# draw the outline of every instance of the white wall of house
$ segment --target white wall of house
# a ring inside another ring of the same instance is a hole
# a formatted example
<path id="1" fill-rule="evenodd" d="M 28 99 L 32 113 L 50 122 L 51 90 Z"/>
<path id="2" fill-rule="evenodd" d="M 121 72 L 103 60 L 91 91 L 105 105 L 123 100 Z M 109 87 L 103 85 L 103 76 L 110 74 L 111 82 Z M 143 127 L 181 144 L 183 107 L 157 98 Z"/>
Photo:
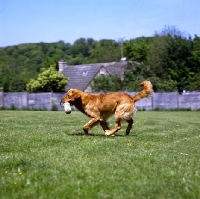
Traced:
<path id="1" fill-rule="evenodd" d="M 108 76 L 108 73 L 105 67 L 102 67 L 97 75 L 98 76 L 103 75 Z"/>
<path id="2" fill-rule="evenodd" d="M 109 75 L 105 67 L 101 67 L 99 71 L 95 77 L 94 78 L 98 76 L 104 75 L 107 76 Z M 87 92 L 92 93 L 90 92 L 94 92 L 92 91 L 91 82 L 84 91 Z"/>

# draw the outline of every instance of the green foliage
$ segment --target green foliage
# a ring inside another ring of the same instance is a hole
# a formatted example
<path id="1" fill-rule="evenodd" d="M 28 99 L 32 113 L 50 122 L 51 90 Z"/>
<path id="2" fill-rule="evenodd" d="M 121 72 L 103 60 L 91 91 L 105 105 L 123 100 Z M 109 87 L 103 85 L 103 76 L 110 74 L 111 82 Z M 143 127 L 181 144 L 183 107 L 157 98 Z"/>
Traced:
<path id="1" fill-rule="evenodd" d="M 50 66 L 50 68 L 45 70 L 41 73 L 39 74 L 37 79 L 31 79 L 29 83 L 27 85 L 27 91 L 32 92 L 48 92 L 52 91 L 55 92 L 64 91 L 64 88 L 67 83 L 68 79 L 62 74 L 57 72 L 54 66 Z"/>
<path id="2" fill-rule="evenodd" d="M 164 80 L 158 77 L 153 76 L 153 77 L 150 78 L 150 80 L 153 86 L 154 91 L 157 92 L 162 92 L 177 91 L 177 82 L 169 78 L 170 79 Z"/>
<path id="3" fill-rule="evenodd" d="M 27 84 L 31 79 L 35 79 L 42 69 L 48 69 L 50 65 L 56 65 L 56 69 L 58 69 L 58 62 L 61 58 L 67 60 L 68 65 L 75 65 L 87 63 L 106 62 L 119 61 L 120 57 L 120 48 L 118 43 L 113 40 L 101 40 L 98 42 L 91 38 L 86 39 L 81 37 L 80 39 L 76 40 L 73 45 L 61 41 L 54 43 L 48 43 L 26 44 L 21 44 L 17 46 L 9 46 L 4 48 L 0 48 L 0 87 L 4 87 L 4 91 L 8 92 L 17 91 L 24 91 L 24 86 L 21 84 Z M 20 83 L 13 84 L 15 81 L 15 77 L 20 77 Z"/>
<path id="4" fill-rule="evenodd" d="M 85 57 L 89 56 L 89 45 L 86 39 L 85 38 L 81 38 L 75 41 L 73 46 L 70 48 L 71 54 L 74 58 L 75 57 L 80 54 L 81 54 Z"/>
<path id="5" fill-rule="evenodd" d="M 62 58 L 62 51 L 57 48 L 65 49 L 65 45 L 62 41 L 57 43 L 47 44 L 43 43 L 35 44 L 23 44 L 16 46 L 11 46 L 4 48 L 0 48 L 0 86 L 4 87 L 4 91 L 8 92 L 17 91 L 24 91 L 24 86 L 28 83 L 31 78 L 35 78 L 39 73 L 41 68 L 48 68 L 50 64 L 57 64 L 58 60 Z M 20 82 L 15 80 L 19 77 Z"/>
<path id="6" fill-rule="evenodd" d="M 178 88 L 182 87 L 186 88 L 189 84 L 188 79 L 189 75 L 188 75 L 192 70 L 193 66 L 188 62 L 190 56 L 191 58 L 191 41 L 186 39 L 179 36 L 175 36 L 175 37 L 170 39 L 169 41 L 168 54 L 167 64 L 168 66 L 167 70 L 167 74 L 169 74 L 172 80 L 176 80 L 177 82 L 177 86 Z"/>
<path id="7" fill-rule="evenodd" d="M 95 44 L 95 48 L 91 49 L 89 58 L 88 58 L 91 62 L 92 63 L 103 63 L 108 62 L 119 61 L 120 59 L 120 44 L 113 40 L 108 40 L 104 39 L 97 42 Z"/>
<path id="8" fill-rule="evenodd" d="M 200 158 L 199 147 L 200 138 L 199 133 L 200 125 L 199 120 L 200 116 L 200 112 L 194 111 L 164 111 L 160 112 L 156 111 L 138 111 L 134 119 L 135 123 L 129 136 L 124 136 L 125 129 L 127 124 L 123 122 L 122 129 L 118 131 L 115 137 L 110 138 L 106 137 L 100 126 L 94 127 L 86 137 L 82 132 L 82 127 L 89 119 L 81 113 L 76 110 L 69 115 L 59 111 L 0 111 L 0 135 L 1 139 L 0 152 L 0 179 L 1 199 L 37 198 L 60 199 L 64 198 L 77 199 L 104 199 L 108 198 L 119 199 L 133 198 L 142 199 L 147 198 L 151 199 L 155 198 L 170 199 L 195 199 L 200 198 L 200 192 L 199 185 L 200 179 L 199 160 Z M 115 125 L 113 116 L 109 120 L 111 129 Z"/>
<path id="9" fill-rule="evenodd" d="M 9 70 L 6 68 L 4 68 L 0 70 L 0 87 L 3 87 L 5 92 L 8 92 L 9 91 L 10 79 L 9 74 Z"/>
<path id="10" fill-rule="evenodd" d="M 152 71 L 150 66 L 145 64 L 141 64 L 136 62 L 129 62 L 126 67 L 125 70 L 124 76 L 124 80 L 123 85 L 124 83 L 124 89 L 131 92 L 132 91 L 140 91 L 141 89 L 142 88 L 138 87 L 138 83 L 144 80 L 150 80 L 153 85 L 153 88 L 155 92 L 174 91 L 178 90 L 177 89 L 177 82 L 170 79 L 171 78 L 166 79 L 162 79 L 156 76 L 155 75 Z"/>
<path id="11" fill-rule="evenodd" d="M 26 91 L 26 84 L 23 78 L 21 77 L 14 77 L 10 80 L 9 87 L 9 91 L 14 92 L 19 92 Z"/>
<path id="12" fill-rule="evenodd" d="M 123 89 L 123 84 L 119 77 L 116 75 L 110 75 L 108 76 L 103 75 L 96 77 L 93 79 L 92 86 L 92 90 L 96 92 L 103 91 L 103 92 L 112 91 L 119 91 Z"/>
<path id="13" fill-rule="evenodd" d="M 200 44 L 200 36 L 199 38 L 196 34 L 195 37 L 193 41 L 194 47 L 193 48 L 193 52 L 196 52 L 196 57 L 194 58 L 197 58 L 197 61 L 200 62 L 199 58 Z"/>
<path id="14" fill-rule="evenodd" d="M 125 69 L 124 78 L 124 89 L 128 91 L 138 91 L 140 88 L 136 85 L 140 82 L 146 79 L 146 80 L 150 78 L 151 74 L 151 72 L 148 66 L 144 64 L 141 64 L 137 62 L 129 62 L 126 67 Z"/>
<path id="15" fill-rule="evenodd" d="M 150 48 L 149 43 L 150 38 L 140 37 L 142 38 L 136 38 L 138 39 L 128 41 L 124 43 L 124 53 L 126 57 L 130 60 L 140 62 L 147 62 L 149 58 L 149 52 Z"/>
<path id="16" fill-rule="evenodd" d="M 196 89 L 200 90 L 200 73 L 197 73 L 193 75 L 194 76 L 190 78 L 189 85 L 190 90 L 196 90 Z"/>
<path id="17" fill-rule="evenodd" d="M 68 63 L 67 61 L 68 65 L 79 65 L 83 63 L 84 63 L 85 58 L 84 57 L 81 53 L 79 54 L 77 54 L 75 58 L 69 59 Z"/>
<path id="18" fill-rule="evenodd" d="M 164 79 L 168 78 L 167 70 L 168 66 L 167 64 L 168 54 L 168 41 L 169 37 L 163 36 L 155 36 L 153 39 L 152 43 L 150 45 L 150 61 L 149 59 L 151 70 L 154 75 L 155 76 L 164 80 Z"/>
<path id="19" fill-rule="evenodd" d="M 131 60 L 136 61 L 128 64 L 124 76 L 124 80 L 125 88 L 130 91 L 135 91 L 138 89 L 135 82 L 139 83 L 138 82 L 144 79 L 148 79 L 151 80 L 154 86 L 154 91 L 174 91 L 181 87 L 187 87 L 188 83 L 189 75 L 186 73 L 193 69 L 188 68 L 191 67 L 189 60 L 191 56 L 191 40 L 187 40 L 185 37 L 179 36 L 180 32 L 173 27 L 172 28 L 166 27 L 158 36 L 158 34 L 151 38 L 136 38 L 138 39 L 128 41 L 124 44 L 126 56 Z"/>
<path id="20" fill-rule="evenodd" d="M 132 61 L 139 64 L 131 68 L 128 65 L 124 78 L 124 89 L 131 91 L 135 91 L 138 89 L 135 82 L 145 79 L 149 79 L 154 82 L 154 87 L 155 91 L 170 91 L 179 90 L 182 88 L 190 90 L 199 89 L 200 59 L 200 38 L 196 34 L 193 39 L 180 31 L 174 26 L 165 26 L 161 32 L 156 32 L 153 37 L 140 37 L 123 42 L 123 50 L 121 43 L 110 39 L 104 39 L 97 41 L 91 38 L 82 38 L 78 39 L 72 44 L 61 41 L 53 43 L 22 44 L 15 46 L 9 46 L 4 48 L 0 48 L 0 87 L 4 87 L 4 92 L 21 91 L 25 91 L 25 85 L 29 83 L 31 79 L 35 79 L 42 69 L 48 69 L 50 65 L 55 65 L 55 67 L 58 71 L 58 61 L 62 59 L 66 60 L 68 65 L 74 65 L 94 63 L 103 63 L 116 61 L 116 62 L 120 61 L 122 49 L 128 61 Z M 114 88 L 105 88 L 107 89 L 116 89 L 112 86 Z M 117 90 L 121 86 L 116 86 Z"/>
<path id="21" fill-rule="evenodd" d="M 177 37 L 181 36 L 179 37 L 185 37 L 185 34 L 179 30 L 176 26 L 173 26 L 165 25 L 161 32 L 157 32 L 156 30 L 155 35 L 157 36 L 161 36 L 173 38 L 179 36 Z"/>

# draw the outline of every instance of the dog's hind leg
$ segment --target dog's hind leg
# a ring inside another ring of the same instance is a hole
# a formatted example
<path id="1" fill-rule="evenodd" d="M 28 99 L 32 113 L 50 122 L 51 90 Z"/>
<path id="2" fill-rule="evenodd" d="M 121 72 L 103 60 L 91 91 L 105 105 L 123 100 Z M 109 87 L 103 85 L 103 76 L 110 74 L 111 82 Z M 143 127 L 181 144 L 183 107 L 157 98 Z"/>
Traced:
<path id="1" fill-rule="evenodd" d="M 134 121 L 133 121 L 132 117 L 130 120 L 127 120 L 128 124 L 127 128 L 126 129 L 126 135 L 129 135 L 131 128 L 132 130 L 132 125 Z"/>
<path id="2" fill-rule="evenodd" d="M 100 124 L 104 131 L 109 130 L 110 130 L 108 123 L 109 122 L 104 121 L 100 121 Z"/>
<path id="3" fill-rule="evenodd" d="M 112 130 L 106 130 L 105 133 L 106 136 L 114 136 L 117 131 L 121 129 L 121 119 L 116 119 L 116 124 L 114 129 Z"/>

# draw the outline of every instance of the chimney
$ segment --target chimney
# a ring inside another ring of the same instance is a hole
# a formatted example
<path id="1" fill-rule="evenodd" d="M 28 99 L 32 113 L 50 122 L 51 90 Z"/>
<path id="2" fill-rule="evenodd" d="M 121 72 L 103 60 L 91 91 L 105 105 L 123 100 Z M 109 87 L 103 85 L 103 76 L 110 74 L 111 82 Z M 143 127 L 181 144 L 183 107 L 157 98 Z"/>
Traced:
<path id="1" fill-rule="evenodd" d="M 67 64 L 65 60 L 60 60 L 58 63 L 59 68 L 59 72 L 62 72 L 63 71 L 66 66 L 67 68 Z"/>

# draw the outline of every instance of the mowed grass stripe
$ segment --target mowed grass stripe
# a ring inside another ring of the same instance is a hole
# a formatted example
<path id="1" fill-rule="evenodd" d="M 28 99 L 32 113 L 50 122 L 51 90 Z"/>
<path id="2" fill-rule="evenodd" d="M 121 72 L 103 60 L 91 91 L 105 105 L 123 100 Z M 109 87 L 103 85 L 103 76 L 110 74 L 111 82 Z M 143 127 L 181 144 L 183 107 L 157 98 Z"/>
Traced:
<path id="1" fill-rule="evenodd" d="M 82 127 L 89 119 L 79 112 L 75 111 L 68 115 L 61 111 L 56 112 L 38 111 L 0 111 L 0 165 L 1 171 L 0 198 L 95 198 L 188 198 L 200 198 L 200 157 L 199 153 L 200 149 L 200 112 L 178 111 L 171 112 L 165 111 L 138 111 L 134 119 L 135 122 L 129 136 L 124 136 L 127 123 L 124 123 L 122 128 L 115 137 L 105 137 L 101 128 L 97 126 L 91 130 L 89 137 L 83 134 Z M 114 125 L 114 118 L 110 118 L 109 121 L 111 129 Z"/>

